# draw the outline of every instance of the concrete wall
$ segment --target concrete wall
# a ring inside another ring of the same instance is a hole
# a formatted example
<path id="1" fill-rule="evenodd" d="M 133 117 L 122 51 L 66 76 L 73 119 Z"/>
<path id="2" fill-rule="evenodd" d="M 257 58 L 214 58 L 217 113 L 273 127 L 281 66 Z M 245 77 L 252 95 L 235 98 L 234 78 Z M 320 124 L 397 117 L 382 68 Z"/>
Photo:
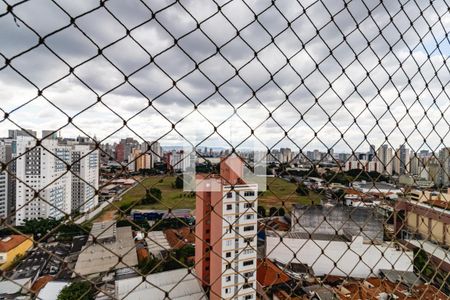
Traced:
<path id="1" fill-rule="evenodd" d="M 369 276 L 378 275 L 380 269 L 394 269 L 400 271 L 413 271 L 413 252 L 409 251 L 397 250 L 386 245 L 377 245 L 363 244 L 362 237 L 354 238 L 353 242 L 322 240 L 283 238 L 282 244 L 279 237 L 267 237 L 266 254 L 270 259 L 280 261 L 285 263 L 290 262 L 294 262 L 306 264 L 313 268 L 315 275 L 323 275 L 328 274 L 340 276 L 350 276 L 360 278 L 365 278 Z"/>

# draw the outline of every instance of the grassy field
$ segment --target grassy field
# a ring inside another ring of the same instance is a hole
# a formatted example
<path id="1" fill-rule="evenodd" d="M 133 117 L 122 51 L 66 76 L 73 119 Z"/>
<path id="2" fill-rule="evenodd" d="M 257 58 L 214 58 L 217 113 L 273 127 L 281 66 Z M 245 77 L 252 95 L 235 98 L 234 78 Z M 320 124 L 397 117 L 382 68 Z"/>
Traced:
<path id="1" fill-rule="evenodd" d="M 291 208 L 291 205 L 296 203 L 301 204 L 309 205 L 314 204 L 319 204 L 321 197 L 319 194 L 312 192 L 307 196 L 300 196 L 295 192 L 297 187 L 296 184 L 292 183 L 280 178 L 267 178 L 267 190 L 260 194 L 258 201 L 260 206 L 261 205 L 267 208 L 270 207 L 281 207 L 283 202 L 285 208 Z"/>
<path id="2" fill-rule="evenodd" d="M 135 208 L 171 209 L 184 208 L 195 209 L 195 197 L 190 197 L 180 189 L 173 188 L 175 180 L 175 176 L 152 176 L 144 179 L 141 184 L 132 189 L 122 197 L 121 201 L 114 203 L 118 206 L 135 203 L 142 199 L 145 193 L 145 188 L 149 188 L 154 187 L 160 189 L 162 193 L 162 201 L 151 205 L 136 205 Z M 267 178 L 268 189 L 259 196 L 259 204 L 267 208 L 272 207 L 280 207 L 284 204 L 285 207 L 290 209 L 292 204 L 296 203 L 305 204 L 320 203 L 320 196 L 312 191 L 309 196 L 301 196 L 296 193 L 296 185 L 280 178 Z"/>
<path id="3" fill-rule="evenodd" d="M 144 197 L 146 188 L 149 189 L 153 187 L 161 190 L 162 194 L 162 201 L 151 205 L 138 205 L 134 208 L 141 208 L 166 209 L 170 208 L 174 209 L 181 208 L 195 208 L 195 197 L 189 197 L 188 194 L 181 189 L 177 189 L 173 187 L 175 180 L 174 176 L 153 176 L 144 179 L 140 184 L 129 191 L 123 196 L 121 201 L 117 203 L 119 205 L 137 202 Z"/>

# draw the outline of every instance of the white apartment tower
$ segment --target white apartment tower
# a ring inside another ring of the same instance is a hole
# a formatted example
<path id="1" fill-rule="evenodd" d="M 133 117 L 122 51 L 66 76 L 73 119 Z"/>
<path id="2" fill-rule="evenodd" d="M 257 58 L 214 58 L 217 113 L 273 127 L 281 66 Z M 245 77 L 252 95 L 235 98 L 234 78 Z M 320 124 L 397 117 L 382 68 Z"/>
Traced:
<path id="1" fill-rule="evenodd" d="M 18 136 L 16 142 L 16 174 L 17 178 L 16 187 L 16 225 L 22 225 L 26 219 L 45 218 L 53 217 L 57 219 L 71 213 L 71 197 L 72 177 L 70 172 L 66 172 L 66 163 L 70 163 L 71 159 L 70 150 L 69 146 L 58 145 L 58 141 L 54 139 L 40 141 L 42 146 L 36 146 L 36 141 L 33 137 Z"/>
<path id="2" fill-rule="evenodd" d="M 98 195 L 94 192 L 98 189 L 99 181 L 99 150 L 92 150 L 90 145 L 71 145 L 72 181 L 72 211 L 86 212 L 96 207 L 98 203 Z"/>
<path id="3" fill-rule="evenodd" d="M 0 218 L 6 218 L 8 214 L 9 209 L 9 201 L 8 197 L 9 191 L 8 187 L 9 175 L 6 171 L 1 172 L 1 169 L 0 172 Z M 0 141 L 0 161 L 3 165 L 4 164 L 8 163 L 7 154 L 7 145 L 4 141 Z"/>

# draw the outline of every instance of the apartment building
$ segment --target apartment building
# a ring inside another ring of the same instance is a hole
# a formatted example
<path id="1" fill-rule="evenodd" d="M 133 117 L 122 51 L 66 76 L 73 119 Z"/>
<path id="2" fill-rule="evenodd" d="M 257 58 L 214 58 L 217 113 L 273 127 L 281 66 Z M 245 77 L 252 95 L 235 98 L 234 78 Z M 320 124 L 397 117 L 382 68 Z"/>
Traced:
<path id="1" fill-rule="evenodd" d="M 377 161 L 379 161 L 381 165 L 381 168 L 382 172 L 379 172 L 387 175 L 391 175 L 393 170 L 393 153 L 392 148 L 389 148 L 387 144 L 384 144 L 377 150 L 376 155 Z"/>
<path id="2" fill-rule="evenodd" d="M 450 148 L 444 148 L 439 151 L 438 158 L 440 166 L 437 176 L 437 184 L 441 186 L 450 186 Z"/>
<path id="3" fill-rule="evenodd" d="M 16 142 L 16 174 L 17 178 L 16 191 L 16 224 L 21 225 L 26 219 L 43 218 L 62 218 L 66 213 L 70 215 L 72 202 L 71 196 L 72 186 L 72 178 L 71 174 L 66 172 L 67 168 L 65 163 L 70 163 L 71 159 L 70 150 L 70 146 L 59 145 L 57 139 L 49 139 L 41 141 L 41 146 L 36 146 L 36 139 L 24 136 L 18 136 Z"/>
<path id="4" fill-rule="evenodd" d="M 95 190 L 98 189 L 99 181 L 99 151 L 91 149 L 90 145 L 73 145 L 71 148 L 71 161 L 72 165 L 71 169 L 72 175 L 72 212 L 86 212 L 96 207 L 98 203 L 98 195 L 96 195 Z"/>
<path id="5" fill-rule="evenodd" d="M 419 235 L 423 238 L 442 245 L 450 246 L 450 190 L 446 193 L 412 190 L 405 199 L 400 199 L 396 202 L 394 218 L 397 232 L 404 230 Z"/>
<path id="6" fill-rule="evenodd" d="M 86 212 L 98 205 L 98 196 L 94 194 L 98 188 L 99 166 L 99 157 L 98 150 L 92 150 L 90 144 L 79 144 L 75 142 L 62 142 L 54 135 L 49 138 L 40 141 L 40 145 L 36 145 L 37 140 L 33 137 L 27 136 L 17 136 L 14 142 L 14 151 L 16 180 L 15 191 L 16 224 L 19 225 L 28 219 L 53 217 L 57 219 L 75 211 Z M 70 165 L 70 171 L 67 170 Z"/>
<path id="7" fill-rule="evenodd" d="M 9 176 L 7 172 L 5 170 L 4 172 L 0 172 L 0 218 L 6 218 L 8 214 L 9 209 L 8 204 L 8 180 Z M 2 161 L 1 157 L 0 161 Z"/>
<path id="8" fill-rule="evenodd" d="M 198 176 L 196 199 L 196 251 L 195 255 L 196 271 L 203 284 L 209 291 L 210 299 L 230 299 L 245 300 L 256 299 L 256 275 L 257 241 L 256 237 L 257 229 L 257 184 L 250 184 L 243 181 L 244 162 L 238 157 L 230 157 L 221 161 L 220 168 L 220 176 Z"/>

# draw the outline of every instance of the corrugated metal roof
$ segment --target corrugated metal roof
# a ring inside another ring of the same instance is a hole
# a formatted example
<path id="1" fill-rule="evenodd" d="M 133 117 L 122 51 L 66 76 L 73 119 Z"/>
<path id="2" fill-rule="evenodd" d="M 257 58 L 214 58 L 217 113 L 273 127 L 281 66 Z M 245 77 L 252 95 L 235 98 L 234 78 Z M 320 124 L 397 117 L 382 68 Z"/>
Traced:
<path id="1" fill-rule="evenodd" d="M 38 299 L 47 300 L 56 300 L 58 296 L 64 287 L 69 285 L 69 282 L 59 281 L 53 281 L 47 283 L 44 288 L 40 291 L 38 295 Z"/>
<path id="2" fill-rule="evenodd" d="M 168 294 L 169 299 L 187 300 L 190 299 L 207 299 L 207 298 L 197 278 L 192 273 L 188 273 L 188 269 L 178 269 L 176 270 L 152 274 L 146 277 L 146 281 L 142 282 L 142 277 L 135 277 L 116 281 L 116 297 L 120 299 L 146 300 L 151 298 L 155 300 L 166 299 L 166 291 Z"/>
<path id="3" fill-rule="evenodd" d="M 147 233 L 147 236 L 146 241 L 149 252 L 154 255 L 158 255 L 161 252 L 170 250 L 171 248 L 165 235 L 162 231 L 151 231 Z"/>

